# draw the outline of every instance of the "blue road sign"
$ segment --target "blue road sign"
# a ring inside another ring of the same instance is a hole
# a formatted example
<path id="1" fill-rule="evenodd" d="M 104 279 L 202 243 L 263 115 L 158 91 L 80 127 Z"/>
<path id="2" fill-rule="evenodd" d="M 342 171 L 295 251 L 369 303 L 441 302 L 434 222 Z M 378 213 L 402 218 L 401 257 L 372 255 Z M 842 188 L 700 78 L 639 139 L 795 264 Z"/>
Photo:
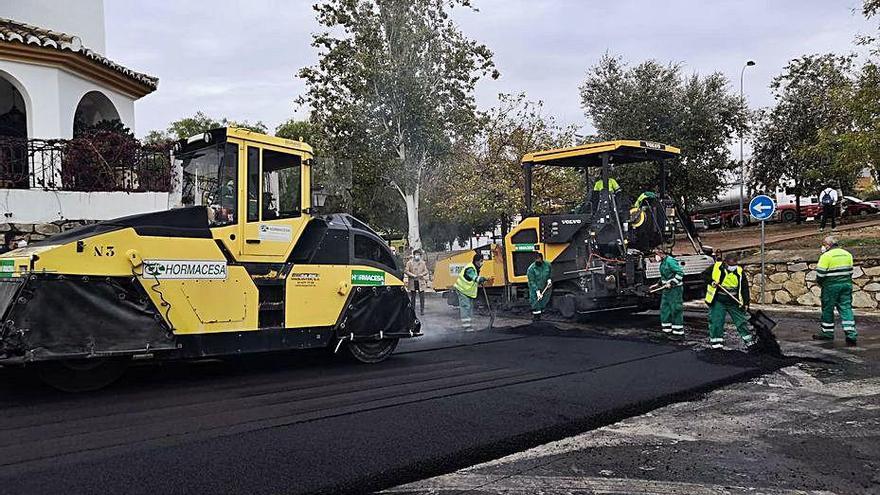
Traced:
<path id="1" fill-rule="evenodd" d="M 771 217 L 775 211 L 776 207 L 775 202 L 769 196 L 763 195 L 758 195 L 751 200 L 749 204 L 749 209 L 751 216 L 757 220 L 763 221 Z"/>

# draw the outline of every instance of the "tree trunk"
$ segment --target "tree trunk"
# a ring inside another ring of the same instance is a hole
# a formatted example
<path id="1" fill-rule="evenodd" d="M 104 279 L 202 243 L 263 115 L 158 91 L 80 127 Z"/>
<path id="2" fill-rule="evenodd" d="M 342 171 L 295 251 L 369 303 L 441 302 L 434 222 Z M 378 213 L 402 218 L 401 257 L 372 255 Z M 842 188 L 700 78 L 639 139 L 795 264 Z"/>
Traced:
<path id="1" fill-rule="evenodd" d="M 801 201 L 801 194 L 800 187 L 796 185 L 795 195 L 796 193 L 796 200 L 795 204 L 796 208 L 796 224 L 799 225 L 802 223 L 801 210 L 800 211 Z"/>
<path id="2" fill-rule="evenodd" d="M 408 239 L 409 245 L 412 250 L 421 249 L 422 243 L 420 236 L 419 211 L 419 189 L 417 186 L 414 193 L 407 193 L 403 195 L 406 208 L 408 227 Z"/>

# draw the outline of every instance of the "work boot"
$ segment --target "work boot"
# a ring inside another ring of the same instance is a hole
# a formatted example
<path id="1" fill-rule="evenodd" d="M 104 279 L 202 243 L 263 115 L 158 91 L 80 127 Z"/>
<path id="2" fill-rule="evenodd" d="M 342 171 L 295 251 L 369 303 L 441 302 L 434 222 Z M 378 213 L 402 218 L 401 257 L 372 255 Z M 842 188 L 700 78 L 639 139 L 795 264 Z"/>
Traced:
<path id="1" fill-rule="evenodd" d="M 816 334 L 813 334 L 812 337 L 813 340 L 822 341 L 833 341 L 834 338 L 833 335 L 828 335 L 824 333 L 820 333 Z"/>
<path id="2" fill-rule="evenodd" d="M 845 340 L 847 346 L 849 346 L 854 347 L 858 345 L 857 343 L 857 339 L 854 338 L 846 337 Z"/>
<path id="3" fill-rule="evenodd" d="M 541 320 L 541 313 L 533 313 L 532 318 L 532 320 L 536 322 Z"/>

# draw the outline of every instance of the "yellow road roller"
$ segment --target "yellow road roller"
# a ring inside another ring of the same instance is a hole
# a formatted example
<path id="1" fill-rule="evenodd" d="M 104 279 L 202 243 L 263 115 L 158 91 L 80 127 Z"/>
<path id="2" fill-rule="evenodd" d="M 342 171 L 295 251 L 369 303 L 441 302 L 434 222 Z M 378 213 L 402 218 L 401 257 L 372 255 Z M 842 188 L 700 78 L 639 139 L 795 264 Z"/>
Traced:
<path id="1" fill-rule="evenodd" d="M 364 363 L 377 363 L 389 357 L 400 339 L 420 336 L 420 325 L 405 293 L 401 269 L 384 241 L 366 224 L 347 214 L 318 215 L 311 188 L 313 151 L 307 144 L 230 127 L 212 130 L 174 144 L 174 163 L 180 184 L 172 194 L 172 209 L 104 221 L 68 231 L 0 256 L 0 365 L 32 365 L 49 384 L 65 390 L 95 389 L 112 382 L 133 359 L 191 359 L 310 348 L 342 349 Z"/>

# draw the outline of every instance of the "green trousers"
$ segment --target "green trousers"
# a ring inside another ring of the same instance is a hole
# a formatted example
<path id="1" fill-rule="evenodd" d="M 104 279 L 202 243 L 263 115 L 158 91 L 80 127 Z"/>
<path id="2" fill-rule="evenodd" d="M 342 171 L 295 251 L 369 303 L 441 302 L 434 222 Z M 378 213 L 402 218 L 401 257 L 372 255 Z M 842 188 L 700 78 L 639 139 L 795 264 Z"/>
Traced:
<path id="1" fill-rule="evenodd" d="M 751 342 L 753 338 L 750 332 L 748 321 L 749 317 L 745 310 L 732 298 L 726 295 L 718 294 L 709 307 L 709 339 L 711 344 L 721 344 L 724 340 L 724 327 L 727 314 L 730 314 L 737 331 L 742 339 L 747 344 Z"/>
<path id="2" fill-rule="evenodd" d="M 473 308 L 474 300 L 467 296 L 456 290 L 456 293 L 458 297 L 460 316 L 461 323 L 464 330 L 472 330 Z"/>
<path id="3" fill-rule="evenodd" d="M 827 336 L 833 336 L 835 326 L 834 311 L 836 307 L 841 319 L 842 328 L 847 337 L 853 340 L 857 338 L 857 334 L 852 306 L 852 282 L 849 280 L 831 281 L 825 283 L 822 288 L 821 297 L 821 332 Z"/>
<path id="4" fill-rule="evenodd" d="M 663 290 L 661 298 L 660 315 L 661 327 L 664 333 L 671 333 L 675 335 L 684 335 L 683 322 L 683 287 L 679 286 Z"/>
<path id="5" fill-rule="evenodd" d="M 529 296 L 531 309 L 533 314 L 541 314 L 548 304 L 550 300 L 552 293 L 552 289 L 546 289 L 546 292 L 543 297 L 539 300 L 537 296 L 537 292 L 534 288 L 530 286 L 529 289 Z"/>

